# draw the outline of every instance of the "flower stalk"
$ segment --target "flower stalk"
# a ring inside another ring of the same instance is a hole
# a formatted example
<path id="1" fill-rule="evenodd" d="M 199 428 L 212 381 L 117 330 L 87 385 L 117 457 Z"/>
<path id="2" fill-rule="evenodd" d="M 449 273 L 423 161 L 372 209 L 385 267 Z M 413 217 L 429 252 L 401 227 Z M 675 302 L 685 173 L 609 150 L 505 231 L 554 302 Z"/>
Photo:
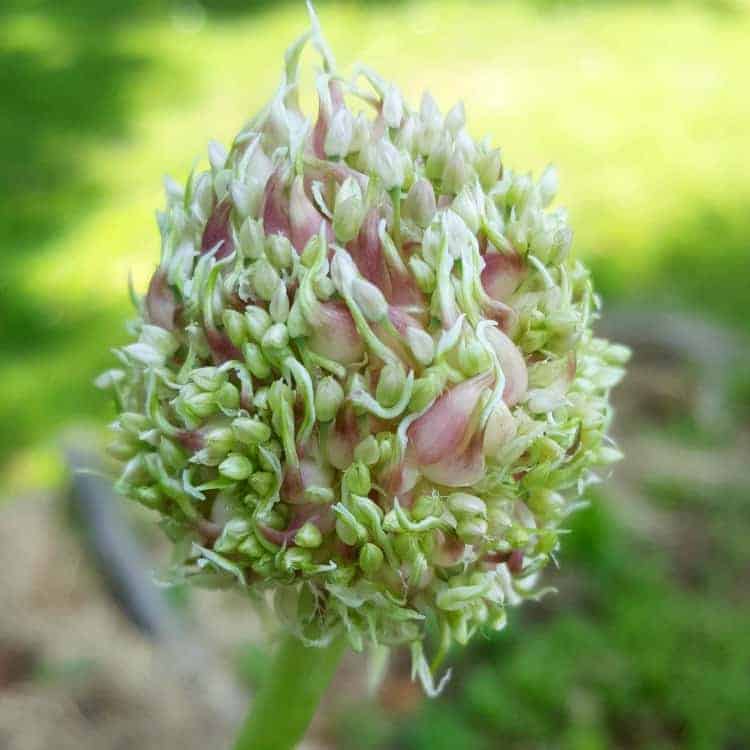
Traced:
<path id="1" fill-rule="evenodd" d="M 336 670 L 346 646 L 346 639 L 339 637 L 327 646 L 317 648 L 304 645 L 299 639 L 290 634 L 284 634 L 267 672 L 266 679 L 251 702 L 249 712 L 240 729 L 236 740 L 233 746 L 234 750 L 292 750 L 303 737 Z"/>

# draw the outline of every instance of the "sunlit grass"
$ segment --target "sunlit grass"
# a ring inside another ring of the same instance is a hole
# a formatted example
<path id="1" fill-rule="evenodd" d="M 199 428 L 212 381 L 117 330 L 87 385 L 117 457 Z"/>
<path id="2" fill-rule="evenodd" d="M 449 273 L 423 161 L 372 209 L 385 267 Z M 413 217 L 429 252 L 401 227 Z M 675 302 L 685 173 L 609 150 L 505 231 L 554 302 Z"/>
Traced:
<path id="1" fill-rule="evenodd" d="M 745 95 L 750 14 L 738 11 L 729 15 L 685 4 L 576 6 L 567 10 L 543 11 L 527 4 L 472 3 L 422 3 L 374 5 L 325 4 L 321 17 L 342 69 L 360 58 L 394 80 L 414 100 L 428 87 L 446 109 L 459 97 L 465 101 L 474 135 L 489 133 L 504 150 L 507 165 L 541 170 L 549 160 L 557 164 L 562 174 L 562 202 L 570 208 L 581 252 L 610 256 L 620 272 L 633 280 L 659 263 L 660 238 L 675 233 L 693 211 L 739 205 L 750 198 L 746 143 L 750 125 L 750 98 Z M 0 363 L 0 382 L 6 383 L 1 419 L 17 418 L 24 424 L 19 449 L 42 438 L 81 412 L 102 412 L 96 396 L 83 397 L 110 344 L 122 338 L 121 325 L 129 313 L 126 284 L 129 271 L 141 289 L 158 258 L 158 239 L 153 216 L 162 201 L 160 186 L 164 172 L 183 179 L 211 136 L 225 142 L 268 97 L 279 79 L 283 50 L 307 23 L 300 6 L 293 4 L 255 15 L 212 18 L 197 28 L 161 14 L 123 27 L 113 41 L 125 53 L 151 57 L 157 62 L 128 89 L 128 136 L 79 144 L 61 138 L 60 148 L 75 149 L 78 167 L 97 187 L 96 201 L 79 207 L 77 221 L 44 242 L 28 259 L 17 294 L 54 308 L 62 321 L 76 327 L 76 338 L 39 357 L 9 352 Z M 32 14 L 19 16 L 11 27 L 13 44 L 49 48 L 55 64 L 64 65 L 68 53 L 51 24 Z M 60 371 L 70 388 L 59 386 Z M 78 321 L 98 320 L 88 327 Z"/>

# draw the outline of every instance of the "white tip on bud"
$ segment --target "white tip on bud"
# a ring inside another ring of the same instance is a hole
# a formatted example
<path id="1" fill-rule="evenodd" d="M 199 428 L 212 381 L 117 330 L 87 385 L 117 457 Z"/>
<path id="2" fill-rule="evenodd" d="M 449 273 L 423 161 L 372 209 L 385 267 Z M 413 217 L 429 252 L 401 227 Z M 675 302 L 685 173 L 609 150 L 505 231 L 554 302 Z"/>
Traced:
<path id="1" fill-rule="evenodd" d="M 464 105 L 462 101 L 460 101 L 449 110 L 445 118 L 445 126 L 455 137 L 464 126 L 466 121 Z"/>
<path id="2" fill-rule="evenodd" d="M 350 112 L 347 108 L 343 107 L 334 114 L 325 139 L 324 150 L 328 156 L 343 158 L 349 153 L 352 141 L 354 121 Z"/>
<path id="3" fill-rule="evenodd" d="M 336 239 L 344 244 L 357 236 L 365 214 L 365 207 L 362 192 L 357 181 L 350 177 L 346 179 L 336 194 L 334 207 L 333 226 Z"/>
<path id="4" fill-rule="evenodd" d="M 406 334 L 407 341 L 416 360 L 421 364 L 425 366 L 430 364 L 434 358 L 435 350 L 435 346 L 433 338 L 425 331 L 419 328 L 413 327 L 408 327 Z"/>
<path id="5" fill-rule="evenodd" d="M 386 125 L 390 128 L 395 128 L 399 126 L 403 117 L 403 101 L 400 93 L 395 86 L 389 85 L 386 90 L 383 98 L 382 109 L 382 114 Z"/>
<path id="6" fill-rule="evenodd" d="M 381 321 L 387 315 L 388 309 L 388 304 L 383 294 L 379 288 L 370 282 L 360 277 L 356 277 L 353 281 L 352 286 L 352 296 L 359 306 L 367 319 L 374 322 Z"/>
<path id="7" fill-rule="evenodd" d="M 539 181 L 539 192 L 542 205 L 545 207 L 551 204 L 557 192 L 559 183 L 557 170 L 555 166 L 550 164 L 544 170 Z"/>
<path id="8" fill-rule="evenodd" d="M 209 162 L 214 170 L 219 170 L 225 167 L 228 156 L 227 150 L 224 145 L 214 140 L 211 140 L 208 145 L 208 154 Z"/>
<path id="9" fill-rule="evenodd" d="M 436 211 L 436 201 L 433 187 L 430 181 L 424 178 L 419 178 L 414 183 L 410 189 L 404 205 L 404 212 L 405 216 L 412 219 L 420 228 L 426 228 L 430 223 Z"/>
<path id="10" fill-rule="evenodd" d="M 403 184 L 405 177 L 405 170 L 402 155 L 390 141 L 382 139 L 377 146 L 375 151 L 373 168 L 380 180 L 385 190 L 389 191 Z"/>

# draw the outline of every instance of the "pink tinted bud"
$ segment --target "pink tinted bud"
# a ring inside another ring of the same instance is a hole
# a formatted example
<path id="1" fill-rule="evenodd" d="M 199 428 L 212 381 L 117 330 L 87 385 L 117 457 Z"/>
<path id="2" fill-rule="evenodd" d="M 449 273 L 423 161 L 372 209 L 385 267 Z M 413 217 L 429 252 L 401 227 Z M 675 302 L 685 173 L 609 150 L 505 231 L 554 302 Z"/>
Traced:
<path id="1" fill-rule="evenodd" d="M 483 437 L 477 426 L 477 409 L 482 393 L 493 385 L 494 374 L 489 371 L 456 385 L 437 399 L 431 408 L 411 425 L 408 431 L 409 442 L 422 472 L 429 480 L 450 486 L 469 486 L 480 479 L 485 471 L 482 451 Z"/>
<path id="2" fill-rule="evenodd" d="M 527 268 L 521 256 L 516 253 L 511 254 L 492 252 L 484 256 L 485 266 L 481 275 L 482 285 L 489 296 L 494 300 L 503 301 L 507 300 L 520 284 L 527 274 Z"/>
<path id="3" fill-rule="evenodd" d="M 518 402 L 526 392 L 528 385 L 528 375 L 525 361 L 519 349 L 508 336 L 497 328 L 490 328 L 487 332 L 487 338 L 494 349 L 505 377 L 505 387 L 503 393 L 503 399 L 508 406 L 512 406 Z"/>
<path id="4" fill-rule="evenodd" d="M 206 253 L 219 246 L 215 253 L 215 258 L 220 259 L 226 257 L 234 251 L 234 244 L 231 233 L 230 215 L 232 208 L 231 200 L 225 199 L 214 207 L 206 225 L 201 240 L 201 254 Z"/>
<path id="5" fill-rule="evenodd" d="M 279 234 L 290 237 L 291 231 L 289 216 L 289 202 L 285 195 L 285 181 L 280 171 L 276 170 L 270 177 L 265 188 L 262 206 L 263 226 L 266 235 Z"/>
<path id="6" fill-rule="evenodd" d="M 161 327 L 167 330 L 173 330 L 175 323 L 175 317 L 178 306 L 174 295 L 168 283 L 166 272 L 162 269 L 157 269 L 150 281 L 145 301 L 146 312 L 150 323 Z"/>
<path id="7" fill-rule="evenodd" d="M 361 360 L 364 354 L 364 345 L 348 309 L 344 303 L 339 301 L 322 302 L 314 306 L 308 321 L 312 329 L 312 333 L 309 342 L 311 349 L 316 353 L 345 365 L 349 365 Z"/>

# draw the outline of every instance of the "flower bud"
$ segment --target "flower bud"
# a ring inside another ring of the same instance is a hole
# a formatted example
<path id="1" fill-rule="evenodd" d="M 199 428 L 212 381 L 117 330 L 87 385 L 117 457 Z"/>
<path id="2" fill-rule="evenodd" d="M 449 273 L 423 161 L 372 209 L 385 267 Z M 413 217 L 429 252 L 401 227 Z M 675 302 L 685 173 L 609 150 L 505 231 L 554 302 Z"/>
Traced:
<path id="1" fill-rule="evenodd" d="M 267 497 L 270 493 L 275 483 L 274 475 L 270 472 L 258 471 L 253 474 L 249 479 L 249 483 L 252 489 L 261 497 Z"/>
<path id="2" fill-rule="evenodd" d="M 422 154 L 431 154 L 434 150 L 442 134 L 442 118 L 438 107 L 435 101 L 429 93 L 426 91 L 422 98 L 420 108 L 420 121 L 416 136 L 417 147 Z"/>
<path id="3" fill-rule="evenodd" d="M 464 103 L 460 101 L 449 110 L 445 118 L 445 126 L 448 131 L 452 133 L 455 137 L 459 131 L 463 128 L 466 122 Z"/>
<path id="4" fill-rule="evenodd" d="M 216 367 L 202 367 L 193 370 L 190 375 L 190 379 L 200 388 L 205 391 L 215 391 L 225 383 L 227 379 L 227 373 Z"/>
<path id="5" fill-rule="evenodd" d="M 436 211 L 436 203 L 434 190 L 432 184 L 424 178 L 418 178 L 411 187 L 404 203 L 404 213 L 405 217 L 410 218 L 421 228 L 427 227 L 431 221 Z"/>
<path id="6" fill-rule="evenodd" d="M 351 141 L 349 145 L 349 152 L 355 152 L 360 151 L 370 140 L 370 124 L 363 112 L 359 112 L 354 119 Z"/>
<path id="7" fill-rule="evenodd" d="M 257 214 L 263 195 L 263 191 L 262 186 L 252 179 L 248 184 L 237 180 L 231 180 L 229 184 L 229 193 L 236 212 L 241 217 L 251 217 Z"/>
<path id="8" fill-rule="evenodd" d="M 275 323 L 267 330 L 263 337 L 261 345 L 263 350 L 271 352 L 283 349 L 287 346 L 289 339 L 287 328 L 283 323 Z"/>
<path id="9" fill-rule="evenodd" d="M 476 164 L 476 169 L 482 188 L 486 191 L 490 191 L 501 177 L 502 166 L 501 153 L 500 149 L 491 149 L 479 157 Z"/>
<path id="10" fill-rule="evenodd" d="M 405 177 L 404 164 L 401 153 L 396 148 L 389 140 L 381 139 L 376 148 L 375 155 L 375 162 L 373 166 L 375 173 L 379 178 L 384 189 L 388 191 L 401 186 L 404 182 Z"/>
<path id="11" fill-rule="evenodd" d="M 254 260 L 260 259 L 264 254 L 264 247 L 265 247 L 263 230 L 260 221 L 248 217 L 243 223 L 240 229 L 239 236 L 239 243 L 240 249 L 244 256 L 249 259 Z"/>
<path id="12" fill-rule="evenodd" d="M 184 401 L 184 405 L 187 412 L 196 419 L 203 419 L 215 413 L 217 409 L 215 394 L 208 392 L 200 392 L 187 397 Z"/>
<path id="13" fill-rule="evenodd" d="M 271 316 L 262 308 L 255 306 L 248 306 L 245 310 L 245 317 L 248 330 L 251 338 L 256 342 L 260 342 L 263 336 L 272 323 Z"/>
<path id="14" fill-rule="evenodd" d="M 425 164 L 425 173 L 428 179 L 433 182 L 441 180 L 451 152 L 448 136 L 440 135 L 435 145 L 429 154 Z"/>
<path id="15" fill-rule="evenodd" d="M 255 559 L 261 556 L 263 549 L 254 535 L 249 535 L 240 543 L 237 549 L 238 553 L 250 559 Z"/>
<path id="16" fill-rule="evenodd" d="M 344 392 L 342 387 L 336 379 L 330 376 L 327 376 L 319 381 L 316 388 L 315 397 L 315 407 L 317 419 L 322 422 L 330 422 L 335 418 L 336 414 L 344 399 Z"/>
<path id="17" fill-rule="evenodd" d="M 384 407 L 391 407 L 397 403 L 402 394 L 406 379 L 406 376 L 401 365 L 387 364 L 381 370 L 376 389 L 376 399 Z"/>
<path id="18" fill-rule="evenodd" d="M 382 565 L 384 560 L 384 556 L 382 551 L 378 546 L 368 541 L 360 550 L 359 557 L 359 566 L 366 575 L 373 575 L 378 572 Z"/>
<path id="19" fill-rule="evenodd" d="M 351 493 L 362 496 L 367 496 L 371 489 L 371 476 L 367 465 L 363 462 L 358 460 L 351 464 L 344 472 L 343 481 Z"/>
<path id="20" fill-rule="evenodd" d="M 403 117 L 403 100 L 400 93 L 396 87 L 391 84 L 387 86 L 383 99 L 381 112 L 386 126 L 390 128 L 398 128 Z"/>
<path id="21" fill-rule="evenodd" d="M 233 480 L 240 481 L 249 478 L 253 472 L 253 465 L 249 458 L 241 454 L 233 453 L 220 463 L 218 469 L 221 474 Z"/>
<path id="22" fill-rule="evenodd" d="M 414 255 L 409 260 L 409 266 L 413 274 L 418 287 L 426 294 L 431 294 L 434 290 L 436 286 L 436 278 L 434 270 L 423 260 Z"/>
<path id="23" fill-rule="evenodd" d="M 244 316 L 235 310 L 231 309 L 225 309 L 222 313 L 222 321 L 226 332 L 233 345 L 240 348 L 246 340 L 247 336 L 247 330 Z"/>
<path id="24" fill-rule="evenodd" d="M 415 117 L 411 115 L 407 115 L 402 125 L 395 134 L 394 143 L 400 150 L 410 154 L 414 153 L 415 142 L 417 127 L 417 122 Z"/>
<path id="25" fill-rule="evenodd" d="M 266 240 L 266 252 L 268 259 L 276 269 L 284 269 L 290 267 L 292 263 L 292 256 L 294 252 L 291 243 L 288 238 L 280 234 L 273 234 Z"/>
<path id="26" fill-rule="evenodd" d="M 220 427 L 209 430 L 204 436 L 205 447 L 213 456 L 222 456 L 226 455 L 234 444 L 234 437 L 231 429 L 227 427 Z"/>
<path id="27" fill-rule="evenodd" d="M 491 367 L 492 363 L 491 357 L 484 346 L 479 341 L 472 341 L 467 344 L 463 343 L 459 348 L 458 353 L 458 360 L 459 366 L 464 373 L 470 377 L 485 371 Z"/>
<path id="28" fill-rule="evenodd" d="M 334 114 L 325 138 L 324 147 L 325 152 L 329 157 L 342 158 L 346 156 L 349 152 L 352 140 L 354 125 L 354 121 L 351 113 L 346 107 L 342 107 Z"/>
<path id="29" fill-rule="evenodd" d="M 139 451 L 139 447 L 136 441 L 122 434 L 118 439 L 107 444 L 106 449 L 108 454 L 118 461 L 126 461 L 134 457 Z"/>
<path id="30" fill-rule="evenodd" d="M 272 265 L 264 258 L 260 258 L 252 267 L 252 273 L 253 285 L 258 296 L 267 302 L 270 301 L 280 281 L 279 275 Z"/>
<path id="31" fill-rule="evenodd" d="M 604 353 L 604 358 L 608 363 L 616 365 L 622 365 L 628 362 L 632 355 L 631 349 L 625 345 L 613 344 L 608 344 Z"/>
<path id="32" fill-rule="evenodd" d="M 277 323 L 285 323 L 288 317 L 290 306 L 286 286 L 281 282 L 277 287 L 271 300 L 269 307 L 269 311 L 272 319 Z"/>
<path id="33" fill-rule="evenodd" d="M 553 233 L 545 224 L 540 224 L 532 229 L 529 238 L 529 252 L 545 264 L 550 260 L 550 256 L 554 241 L 554 237 Z"/>
<path id="34" fill-rule="evenodd" d="M 242 351 L 246 366 L 253 376 L 262 380 L 268 378 L 271 374 L 271 368 L 260 347 L 257 344 L 247 343 L 243 346 Z"/>
<path id="35" fill-rule="evenodd" d="M 469 185 L 465 185 L 458 194 L 451 205 L 451 209 L 462 218 L 472 233 L 477 234 L 481 224 L 482 207 L 479 202 L 483 197 L 481 193 Z"/>
<path id="36" fill-rule="evenodd" d="M 138 434 L 148 429 L 150 425 L 150 420 L 145 415 L 134 412 L 123 412 L 118 419 L 120 427 L 126 432 L 134 436 L 138 436 Z"/>
<path id="37" fill-rule="evenodd" d="M 294 538 L 295 545 L 305 548 L 318 548 L 322 542 L 322 535 L 318 527 L 314 524 L 310 522 L 306 522 L 297 532 Z"/>
<path id="38" fill-rule="evenodd" d="M 352 525 L 350 519 L 346 519 L 339 517 L 336 521 L 335 527 L 336 533 L 340 540 L 345 544 L 349 546 L 355 546 L 359 538 L 356 530 Z"/>
<path id="39" fill-rule="evenodd" d="M 226 147 L 222 144 L 214 140 L 210 140 L 208 146 L 208 156 L 211 167 L 215 170 L 219 170 L 224 168 L 228 157 L 228 153 Z"/>
<path id="40" fill-rule="evenodd" d="M 316 297 L 323 301 L 330 299 L 336 291 L 335 287 L 332 281 L 329 277 L 321 275 L 317 277 L 313 283 Z"/>
<path id="41" fill-rule="evenodd" d="M 271 436 L 271 430 L 269 426 L 260 420 L 248 417 L 238 417 L 233 420 L 232 425 L 232 430 L 235 436 L 240 442 L 251 445 L 256 445 L 268 441 Z"/>
<path id="42" fill-rule="evenodd" d="M 139 487 L 135 489 L 135 497 L 146 507 L 155 510 L 162 510 L 163 499 L 164 499 L 159 489 L 155 486 L 147 486 L 143 487 Z"/>
<path id="43" fill-rule="evenodd" d="M 411 517 L 416 521 L 420 521 L 431 516 L 438 514 L 440 506 L 439 496 L 434 493 L 420 495 L 415 502 L 411 510 Z"/>
<path id="44" fill-rule="evenodd" d="M 383 320 L 386 316 L 388 311 L 388 304 L 383 294 L 378 287 L 366 280 L 360 277 L 353 278 L 351 289 L 353 297 L 367 319 L 371 321 L 376 322 Z"/>
<path id="45" fill-rule="evenodd" d="M 357 181 L 349 176 L 337 191 L 334 205 L 333 226 L 337 240 L 343 243 L 348 242 L 356 237 L 360 229 L 365 213 L 365 207 L 361 189 Z"/>
<path id="46" fill-rule="evenodd" d="M 557 518 L 561 516 L 565 509 L 565 500 L 561 494 L 550 489 L 544 488 L 535 488 L 529 495 L 527 499 L 527 505 L 533 513 L 542 518 Z"/>
<path id="47" fill-rule="evenodd" d="M 479 518 L 471 518 L 460 521 L 456 530 L 457 536 L 463 541 L 468 543 L 477 538 L 481 538 L 486 535 L 488 527 L 487 521 Z"/>
<path id="48" fill-rule="evenodd" d="M 226 382 L 214 393 L 216 404 L 224 410 L 233 410 L 239 408 L 240 398 L 240 393 L 236 386 L 229 382 Z"/>
<path id="49" fill-rule="evenodd" d="M 431 373 L 415 380 L 411 399 L 409 405 L 409 409 L 413 411 L 418 412 L 427 407 L 429 403 L 439 396 L 442 389 L 442 384 L 437 377 Z"/>
<path id="50" fill-rule="evenodd" d="M 541 202 L 543 207 L 547 207 L 553 201 L 558 189 L 558 176 L 557 171 L 554 165 L 548 165 L 545 169 L 541 176 L 539 183 L 539 191 Z"/>
<path id="51" fill-rule="evenodd" d="M 412 327 L 408 327 L 406 333 L 406 338 L 410 348 L 415 358 L 421 365 L 426 366 L 430 364 L 433 360 L 435 355 L 435 344 L 433 339 L 427 332 L 420 328 Z"/>
<path id="52" fill-rule="evenodd" d="M 268 401 L 269 395 L 269 391 L 268 387 L 264 386 L 257 389 L 253 397 L 253 404 L 256 410 L 263 412 L 267 411 L 269 407 Z M 260 352 L 259 348 L 257 352 Z"/>
<path id="53" fill-rule="evenodd" d="M 568 256 L 571 246 L 573 237 L 572 230 L 567 227 L 563 227 L 555 233 L 551 254 L 551 258 L 558 264 L 564 261 Z"/>
<path id="54" fill-rule="evenodd" d="M 461 492 L 457 492 L 450 495 L 447 499 L 447 503 L 450 510 L 457 515 L 485 516 L 487 511 L 486 503 L 480 498 L 475 495 Z"/>
<path id="55" fill-rule="evenodd" d="M 457 194 L 466 183 L 469 176 L 469 171 L 464 158 L 460 153 L 454 152 L 446 162 L 442 175 L 442 189 L 444 193 L 453 194 Z"/>
<path id="56" fill-rule="evenodd" d="M 296 547 L 290 547 L 284 552 L 280 562 L 282 570 L 292 574 L 295 571 L 300 570 L 310 563 L 311 557 L 311 552 L 307 549 Z"/>
<path id="57" fill-rule="evenodd" d="M 356 460 L 361 462 L 366 465 L 374 465 L 379 459 L 379 447 L 376 439 L 373 435 L 369 435 L 357 445 L 354 451 L 354 456 Z"/>
<path id="58" fill-rule="evenodd" d="M 240 518 L 234 518 L 226 523 L 221 535 L 214 545 L 213 549 L 220 554 L 229 554 L 235 551 L 243 540 L 252 532 L 252 527 L 248 520 Z"/>

